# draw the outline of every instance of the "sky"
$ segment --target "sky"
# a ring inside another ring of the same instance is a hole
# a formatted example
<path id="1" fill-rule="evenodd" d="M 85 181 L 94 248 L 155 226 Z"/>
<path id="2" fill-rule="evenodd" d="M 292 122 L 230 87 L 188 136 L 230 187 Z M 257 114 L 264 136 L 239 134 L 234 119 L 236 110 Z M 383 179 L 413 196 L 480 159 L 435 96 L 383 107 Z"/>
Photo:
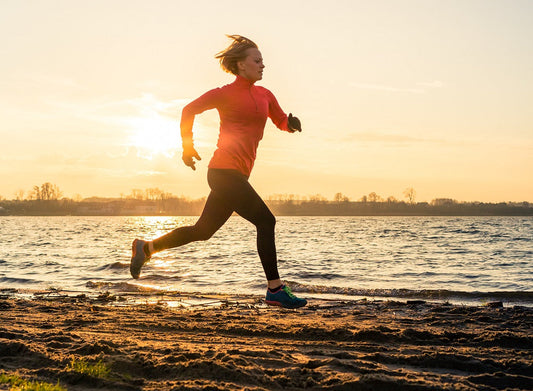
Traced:
<path id="1" fill-rule="evenodd" d="M 241 34 L 258 43 L 266 66 L 263 80 L 257 83 L 273 92 L 284 111 L 298 116 L 304 132 L 293 134 L 280 131 L 268 120 L 250 182 L 265 199 L 273 194 L 321 195 L 330 199 L 339 191 L 354 201 L 371 192 L 403 200 L 406 187 L 415 189 L 417 202 L 449 197 L 461 201 L 502 202 L 533 201 L 533 62 L 533 0 L 411 0 L 257 1 L 105 0 L 1 0 L 0 7 L 0 196 L 9 199 L 47 181 L 58 185 L 66 197 L 114 197 L 130 194 L 133 189 L 159 188 L 174 194 L 195 198 L 207 196 L 206 169 L 216 145 L 219 124 L 216 109 L 197 116 L 194 127 L 195 142 L 202 159 L 194 172 L 182 163 L 179 122 L 183 106 L 210 89 L 231 83 L 235 77 L 222 71 L 214 55 L 231 43 L 225 34 Z"/>

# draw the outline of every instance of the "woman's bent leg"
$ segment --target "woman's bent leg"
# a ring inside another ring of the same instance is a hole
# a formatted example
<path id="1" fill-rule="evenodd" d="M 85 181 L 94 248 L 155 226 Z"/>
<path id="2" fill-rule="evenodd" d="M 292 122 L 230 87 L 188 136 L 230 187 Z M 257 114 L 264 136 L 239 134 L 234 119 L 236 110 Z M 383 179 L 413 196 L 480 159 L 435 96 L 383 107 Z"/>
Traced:
<path id="1" fill-rule="evenodd" d="M 153 241 L 154 252 L 181 246 L 194 241 L 209 239 L 228 219 L 234 211 L 255 225 L 257 230 L 257 250 L 268 281 L 279 280 L 275 242 L 275 218 L 264 202 L 249 183 L 246 177 L 234 171 L 212 169 L 208 170 L 208 181 L 212 190 L 207 200 L 202 214 L 197 223 L 193 226 L 180 227 Z"/>
<path id="2" fill-rule="evenodd" d="M 192 226 L 187 226 L 178 228 L 154 240 L 153 241 L 154 252 L 158 252 L 167 249 L 181 246 L 194 241 L 205 240 L 209 239 L 227 220 L 231 215 L 233 211 L 228 206 L 224 199 L 215 191 L 211 191 L 206 202 L 202 214 L 196 224 Z"/>

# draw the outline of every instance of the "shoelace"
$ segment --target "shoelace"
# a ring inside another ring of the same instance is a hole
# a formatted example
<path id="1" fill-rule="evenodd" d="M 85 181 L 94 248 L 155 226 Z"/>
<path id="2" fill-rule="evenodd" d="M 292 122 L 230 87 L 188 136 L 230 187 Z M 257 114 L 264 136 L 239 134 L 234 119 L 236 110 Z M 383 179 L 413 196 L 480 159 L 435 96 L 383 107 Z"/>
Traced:
<path id="1" fill-rule="evenodd" d="M 292 292 L 290 288 L 291 287 L 285 286 L 284 285 L 283 289 L 291 299 L 296 299 L 296 297 Z"/>

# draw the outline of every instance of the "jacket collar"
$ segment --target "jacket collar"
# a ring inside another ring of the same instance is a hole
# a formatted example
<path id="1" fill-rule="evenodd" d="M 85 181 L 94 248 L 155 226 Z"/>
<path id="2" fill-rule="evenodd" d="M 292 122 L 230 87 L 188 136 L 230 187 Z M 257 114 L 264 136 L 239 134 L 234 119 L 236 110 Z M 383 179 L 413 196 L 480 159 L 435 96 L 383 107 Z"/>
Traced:
<path id="1" fill-rule="evenodd" d="M 240 86 L 248 88 L 254 85 L 254 82 L 252 82 L 248 79 L 239 75 L 236 75 L 236 78 L 233 84 L 237 85 L 235 86 Z"/>

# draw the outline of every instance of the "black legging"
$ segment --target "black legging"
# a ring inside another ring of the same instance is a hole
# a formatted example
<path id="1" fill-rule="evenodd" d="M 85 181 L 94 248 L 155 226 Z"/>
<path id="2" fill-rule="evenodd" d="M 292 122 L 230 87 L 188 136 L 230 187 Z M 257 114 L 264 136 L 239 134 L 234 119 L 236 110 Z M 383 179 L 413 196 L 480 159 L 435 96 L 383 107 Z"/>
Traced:
<path id="1" fill-rule="evenodd" d="M 233 212 L 237 212 L 241 216 L 255 225 L 257 230 L 257 249 L 268 281 L 279 279 L 277 267 L 277 258 L 275 244 L 275 218 L 264 202 L 249 183 L 247 177 L 235 170 L 217 169 L 208 169 L 207 178 L 211 191 L 208 197 L 201 216 L 194 226 L 180 227 L 153 241 L 154 249 L 157 252 L 167 249 L 181 246 L 194 241 L 207 240 L 229 219 Z"/>

